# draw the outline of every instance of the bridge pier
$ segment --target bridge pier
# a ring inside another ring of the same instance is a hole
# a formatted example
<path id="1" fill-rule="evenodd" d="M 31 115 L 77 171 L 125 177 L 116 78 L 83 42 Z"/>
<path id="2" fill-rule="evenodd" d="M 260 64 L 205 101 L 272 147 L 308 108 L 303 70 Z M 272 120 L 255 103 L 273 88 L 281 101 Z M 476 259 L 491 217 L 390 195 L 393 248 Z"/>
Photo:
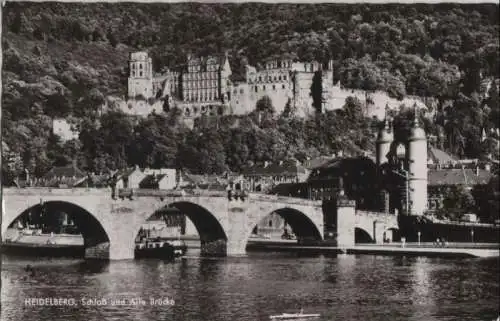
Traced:
<path id="1" fill-rule="evenodd" d="M 377 244 L 382 244 L 384 241 L 385 222 L 375 220 L 373 223 L 373 230 L 374 242 Z"/>
<path id="2" fill-rule="evenodd" d="M 351 247 L 355 245 L 355 228 L 356 222 L 355 201 L 346 199 L 339 199 L 337 202 L 337 247 Z"/>
<path id="3" fill-rule="evenodd" d="M 110 257 L 110 243 L 108 242 L 102 242 L 104 243 L 100 243 L 86 247 L 85 250 L 85 259 L 91 259 L 108 260 Z"/>

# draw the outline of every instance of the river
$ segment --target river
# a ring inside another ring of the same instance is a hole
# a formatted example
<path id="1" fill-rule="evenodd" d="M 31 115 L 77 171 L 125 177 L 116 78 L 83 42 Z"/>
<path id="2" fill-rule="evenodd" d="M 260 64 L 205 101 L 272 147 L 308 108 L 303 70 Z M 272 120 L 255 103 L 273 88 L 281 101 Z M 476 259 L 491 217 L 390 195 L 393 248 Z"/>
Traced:
<path id="1" fill-rule="evenodd" d="M 94 263 L 71 259 L 39 259 L 2 256 L 1 321 L 106 320 L 251 321 L 269 320 L 269 315 L 297 311 L 302 307 L 305 313 L 321 313 L 321 320 L 493 320 L 498 318 L 500 297 L 499 292 L 499 259 L 453 259 L 393 257 L 364 255 L 314 256 L 306 257 L 291 253 L 250 253 L 247 257 L 231 258 L 200 258 L 191 250 L 188 257 L 172 263 L 155 260 L 136 260 L 105 263 Z M 33 273 L 24 270 L 28 264 L 34 267 Z M 58 303 L 62 305 L 41 305 Z"/>

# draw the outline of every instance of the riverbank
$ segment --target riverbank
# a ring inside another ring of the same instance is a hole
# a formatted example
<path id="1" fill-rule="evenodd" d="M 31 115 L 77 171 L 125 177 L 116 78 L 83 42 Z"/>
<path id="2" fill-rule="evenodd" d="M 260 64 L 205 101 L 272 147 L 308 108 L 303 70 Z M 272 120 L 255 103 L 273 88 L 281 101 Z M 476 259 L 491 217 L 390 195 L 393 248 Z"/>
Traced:
<path id="1" fill-rule="evenodd" d="M 325 246 L 305 246 L 295 243 L 273 242 L 268 241 L 264 242 L 250 242 L 246 250 L 253 251 L 259 251 L 270 252 L 275 251 L 308 253 L 315 254 L 358 254 L 379 255 L 402 256 L 450 257 L 500 257 L 499 244 L 485 243 L 455 243 L 449 244 L 445 247 L 438 247 L 431 243 L 409 243 L 403 244 L 399 243 L 379 244 L 359 244 L 349 247 Z"/>

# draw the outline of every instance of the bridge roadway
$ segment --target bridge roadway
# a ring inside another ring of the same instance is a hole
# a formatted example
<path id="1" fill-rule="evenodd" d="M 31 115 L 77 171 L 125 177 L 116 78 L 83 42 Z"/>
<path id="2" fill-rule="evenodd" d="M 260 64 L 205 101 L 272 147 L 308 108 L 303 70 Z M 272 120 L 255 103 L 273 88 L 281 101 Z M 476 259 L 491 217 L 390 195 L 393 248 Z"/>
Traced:
<path id="1" fill-rule="evenodd" d="M 299 238 L 320 240 L 324 239 L 324 215 L 321 201 L 302 199 L 289 197 L 251 193 L 243 200 L 241 198 L 229 200 L 225 191 L 196 190 L 135 190 L 125 189 L 119 190 L 113 199 L 111 189 L 92 189 L 6 188 L 3 191 L 3 211 L 2 238 L 8 228 L 20 215 L 27 215 L 31 211 L 40 211 L 42 204 L 46 212 L 61 211 L 69 214 L 83 235 L 87 258 L 116 259 L 129 259 L 134 257 L 135 239 L 142 224 L 157 211 L 167 207 L 175 207 L 187 216 L 195 225 L 200 236 L 202 255 L 243 255 L 252 230 L 263 218 L 274 212 L 283 217 Z M 354 231 L 356 227 L 362 229 L 377 242 L 381 242 L 383 232 L 391 228 L 398 228 L 395 218 L 364 212 L 355 213 L 354 204 L 338 210 L 338 238 L 343 245 L 354 244 Z"/>

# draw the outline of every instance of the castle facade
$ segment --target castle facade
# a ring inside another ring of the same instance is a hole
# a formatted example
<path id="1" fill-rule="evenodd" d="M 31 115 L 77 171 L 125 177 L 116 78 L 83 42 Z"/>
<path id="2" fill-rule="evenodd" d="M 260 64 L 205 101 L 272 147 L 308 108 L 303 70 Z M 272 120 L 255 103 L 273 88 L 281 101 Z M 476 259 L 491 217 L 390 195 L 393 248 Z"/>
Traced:
<path id="1" fill-rule="evenodd" d="M 181 109 L 185 118 L 195 118 L 203 115 L 212 116 L 232 114 L 246 114 L 254 110 L 258 100 L 265 96 L 269 97 L 276 112 L 281 114 L 287 105 L 293 113 L 299 116 L 306 116 L 314 113 L 311 89 L 313 81 L 320 81 L 322 90 L 321 103 L 323 110 L 332 109 L 332 96 L 330 92 L 333 85 L 333 71 L 331 62 L 326 65 L 315 62 L 297 62 L 287 59 L 266 61 L 263 67 L 258 69 L 250 65 L 246 65 L 245 80 L 241 82 L 235 82 L 231 81 L 232 72 L 227 54 L 222 56 L 195 57 L 187 56 L 187 64 L 175 71 L 168 70 L 159 75 L 153 75 L 152 61 L 147 52 L 135 52 L 130 54 L 129 66 L 128 93 L 128 99 L 163 99 L 165 108 L 176 107 Z"/>

